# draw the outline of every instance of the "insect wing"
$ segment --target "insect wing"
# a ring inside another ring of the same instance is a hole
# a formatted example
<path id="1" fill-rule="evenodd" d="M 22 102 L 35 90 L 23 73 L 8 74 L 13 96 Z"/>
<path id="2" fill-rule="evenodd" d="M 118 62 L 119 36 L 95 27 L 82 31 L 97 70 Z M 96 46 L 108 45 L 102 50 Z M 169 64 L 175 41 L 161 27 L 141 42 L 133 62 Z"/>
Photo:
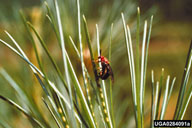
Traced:
<path id="1" fill-rule="evenodd" d="M 112 69 L 110 65 L 108 63 L 108 72 L 111 77 L 112 82 L 114 83 L 114 77 Z"/>

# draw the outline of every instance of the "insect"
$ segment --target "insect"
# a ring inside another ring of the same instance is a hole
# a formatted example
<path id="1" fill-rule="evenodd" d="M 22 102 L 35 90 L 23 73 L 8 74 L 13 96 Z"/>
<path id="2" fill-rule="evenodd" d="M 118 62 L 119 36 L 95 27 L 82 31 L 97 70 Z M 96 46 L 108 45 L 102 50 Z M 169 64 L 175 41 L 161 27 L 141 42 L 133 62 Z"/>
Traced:
<path id="1" fill-rule="evenodd" d="M 101 62 L 101 68 L 99 68 L 100 72 L 99 70 L 98 77 L 101 78 L 102 80 L 106 80 L 110 75 L 111 77 L 112 82 L 114 82 L 114 77 L 112 69 L 108 60 L 107 61 L 107 57 L 106 59 L 105 57 L 100 55 L 96 61 L 97 62 Z M 101 54 L 101 49 L 100 52 Z"/>

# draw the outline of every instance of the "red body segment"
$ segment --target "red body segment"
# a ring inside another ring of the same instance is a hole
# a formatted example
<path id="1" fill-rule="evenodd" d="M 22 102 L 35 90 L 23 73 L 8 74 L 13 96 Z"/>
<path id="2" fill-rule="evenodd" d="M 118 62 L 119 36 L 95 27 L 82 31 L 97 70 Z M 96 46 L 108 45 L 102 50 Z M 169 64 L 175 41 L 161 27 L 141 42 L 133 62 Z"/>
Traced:
<path id="1" fill-rule="evenodd" d="M 98 60 L 100 58 L 101 60 L 101 62 L 103 62 L 107 64 L 109 64 L 109 61 L 107 60 L 108 59 L 103 56 L 100 56 L 99 58 L 98 56 Z"/>

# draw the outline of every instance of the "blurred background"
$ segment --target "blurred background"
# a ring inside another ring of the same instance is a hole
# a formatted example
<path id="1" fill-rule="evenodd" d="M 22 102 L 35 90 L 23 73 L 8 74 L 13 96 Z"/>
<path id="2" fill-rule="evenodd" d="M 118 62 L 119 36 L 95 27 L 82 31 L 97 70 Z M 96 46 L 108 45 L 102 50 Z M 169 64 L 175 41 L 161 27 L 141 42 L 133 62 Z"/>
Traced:
<path id="1" fill-rule="evenodd" d="M 144 20 L 150 21 L 151 14 L 154 18 L 151 40 L 149 47 L 148 67 L 147 71 L 146 92 L 145 109 L 146 114 L 145 118 L 146 127 L 149 127 L 150 115 L 150 104 L 151 100 L 150 96 L 151 88 L 151 70 L 154 69 L 155 81 L 159 81 L 162 68 L 165 70 L 165 79 L 169 74 L 171 77 L 171 81 L 176 76 L 176 84 L 164 119 L 172 119 L 176 103 L 186 59 L 189 46 L 192 39 L 192 0 L 162 0 L 158 1 L 152 0 L 121 0 L 87 0 L 81 1 L 81 13 L 86 15 L 88 23 L 89 30 L 91 34 L 93 48 L 96 44 L 96 36 L 95 23 L 99 25 L 102 54 L 108 57 L 108 51 L 110 35 L 110 29 L 112 22 L 114 25 L 112 35 L 112 58 L 111 63 L 115 78 L 115 82 L 113 86 L 113 94 L 115 118 L 118 127 L 125 127 L 132 122 L 134 118 L 133 113 L 133 108 L 131 94 L 130 74 L 126 56 L 125 42 L 122 22 L 121 17 L 121 12 L 125 13 L 125 18 L 131 29 L 133 42 L 135 41 L 136 29 L 136 15 L 138 5 L 141 11 L 141 36 L 140 43 L 142 40 L 142 33 Z M 48 47 L 60 68 L 62 71 L 62 56 L 53 30 L 45 15 L 46 15 L 46 9 L 43 1 L 39 0 L 0 0 L 0 38 L 12 44 L 4 32 L 5 29 L 14 37 L 24 50 L 32 62 L 37 65 L 34 51 L 19 14 L 19 10 L 23 11 L 27 18 L 35 27 L 46 42 Z M 41 110 L 43 110 L 44 106 L 41 102 L 42 90 L 35 79 L 27 64 L 11 51 L 0 43 L 0 68 L 4 68 L 9 74 L 32 98 L 38 105 Z M 63 20 L 64 33 L 66 42 L 66 46 L 80 80 L 82 81 L 80 62 L 72 46 L 69 42 L 68 36 L 71 35 L 75 42 L 78 48 L 77 23 L 76 4 L 76 0 L 60 1 L 60 7 Z M 24 127 L 30 127 L 26 117 L 6 103 L 0 100 L 0 119 L 10 123 L 11 126 Z M 17 97 L 14 90 L 4 78 L 1 74 L 0 76 L 0 94 L 9 98 L 18 103 Z M 53 81 L 56 79 L 54 73 L 53 68 L 41 47 L 39 46 L 40 54 L 48 75 Z M 86 65 L 90 73 L 93 76 L 89 53 L 86 43 L 84 43 L 84 57 Z M 192 119 L 192 102 L 190 102 L 184 119 Z M 83 35 L 83 40 L 85 41 L 84 31 L 82 31 Z M 52 6 L 51 0 L 46 1 Z M 95 47 L 95 58 L 97 57 Z"/>

